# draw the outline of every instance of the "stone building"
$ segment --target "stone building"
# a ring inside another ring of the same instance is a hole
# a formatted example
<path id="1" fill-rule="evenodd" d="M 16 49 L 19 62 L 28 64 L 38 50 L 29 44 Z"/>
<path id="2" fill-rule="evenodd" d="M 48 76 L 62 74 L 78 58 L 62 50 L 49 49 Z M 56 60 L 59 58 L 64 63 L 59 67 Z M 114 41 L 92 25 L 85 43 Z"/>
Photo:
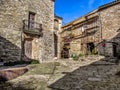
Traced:
<path id="1" fill-rule="evenodd" d="M 54 37 L 54 55 L 55 59 L 61 58 L 61 51 L 60 53 L 61 49 L 60 45 L 61 39 L 60 35 L 62 24 L 62 18 L 58 16 L 55 15 L 54 22 L 54 33 L 53 31 Z"/>
<path id="2" fill-rule="evenodd" d="M 114 56 L 116 57 L 120 52 L 119 48 L 120 46 L 120 36 L 119 32 L 120 26 L 120 0 L 117 0 L 110 3 L 106 4 L 87 14 L 73 21 L 62 26 L 61 38 L 62 38 L 61 44 L 62 48 L 63 48 L 61 52 L 62 56 L 62 57 L 67 58 L 71 56 L 69 55 L 78 54 L 76 55 L 83 54 L 87 54 L 96 53 L 101 54 L 107 56 Z"/>
<path id="3" fill-rule="evenodd" d="M 53 37 L 54 37 L 53 33 L 54 25 L 54 0 L 0 0 L 0 61 L 20 60 L 22 59 L 25 60 L 29 59 L 33 59 L 41 61 L 46 60 L 50 60 L 54 58 L 54 41 Z"/>

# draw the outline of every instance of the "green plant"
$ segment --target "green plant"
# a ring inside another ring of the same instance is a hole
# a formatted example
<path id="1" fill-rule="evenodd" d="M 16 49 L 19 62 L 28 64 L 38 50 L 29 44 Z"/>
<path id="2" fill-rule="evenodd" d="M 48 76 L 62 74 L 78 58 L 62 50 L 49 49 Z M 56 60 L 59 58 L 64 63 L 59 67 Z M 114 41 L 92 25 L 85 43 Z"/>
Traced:
<path id="1" fill-rule="evenodd" d="M 77 61 L 79 58 L 79 56 L 75 56 L 74 58 L 73 56 L 73 60 Z"/>
<path id="2" fill-rule="evenodd" d="M 95 55 L 95 49 L 93 49 L 91 53 L 91 55 Z"/>
<path id="3" fill-rule="evenodd" d="M 85 56 L 81 53 L 80 52 L 79 57 Z"/>
<path id="4" fill-rule="evenodd" d="M 71 58 L 73 58 L 73 60 L 77 61 L 79 59 L 79 55 L 73 54 L 72 53 Z"/>
<path id="5" fill-rule="evenodd" d="M 39 61 L 37 60 L 33 60 L 32 59 L 31 64 L 39 64 Z"/>

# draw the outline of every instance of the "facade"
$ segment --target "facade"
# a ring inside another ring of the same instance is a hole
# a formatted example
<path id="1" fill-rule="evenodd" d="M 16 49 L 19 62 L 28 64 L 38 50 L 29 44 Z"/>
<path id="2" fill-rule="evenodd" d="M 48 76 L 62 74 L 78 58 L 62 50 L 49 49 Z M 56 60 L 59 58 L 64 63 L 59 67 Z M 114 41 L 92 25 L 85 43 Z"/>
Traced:
<path id="1" fill-rule="evenodd" d="M 120 26 L 120 1 L 118 0 L 116 1 L 114 1 L 105 5 L 101 6 L 95 10 L 73 21 L 69 23 L 62 26 L 61 39 L 62 37 L 61 45 L 62 49 L 61 54 L 63 58 L 67 58 L 74 54 L 78 54 L 76 55 L 83 54 L 92 54 L 90 53 L 98 54 L 96 53 L 101 54 L 107 56 L 114 56 L 116 57 L 120 52 L 119 48 L 120 46 L 120 36 L 119 32 Z"/>
<path id="2" fill-rule="evenodd" d="M 61 51 L 60 53 L 61 49 L 60 45 L 61 39 L 60 35 L 62 24 L 62 18 L 58 16 L 55 15 L 54 22 L 54 33 L 53 31 L 54 37 L 54 55 L 55 59 L 57 59 L 61 58 Z"/>
<path id="3" fill-rule="evenodd" d="M 18 60 L 24 60 L 31 59 L 40 60 L 38 61 L 50 60 L 54 58 L 54 49 L 53 51 L 54 45 L 54 41 L 53 37 L 54 37 L 53 33 L 54 27 L 54 0 L 1 0 L 0 3 L 0 61 L 8 61 L 13 60 L 11 61 Z"/>

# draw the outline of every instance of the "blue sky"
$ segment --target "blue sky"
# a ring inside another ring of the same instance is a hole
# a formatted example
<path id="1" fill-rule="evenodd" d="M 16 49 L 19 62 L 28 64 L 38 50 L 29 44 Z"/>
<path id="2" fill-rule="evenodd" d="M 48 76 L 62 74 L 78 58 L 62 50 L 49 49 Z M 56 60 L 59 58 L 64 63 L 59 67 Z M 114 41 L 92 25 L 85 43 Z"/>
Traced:
<path id="1" fill-rule="evenodd" d="M 113 1 L 114 0 L 55 0 L 55 11 L 56 15 L 57 15 L 63 18 L 63 24 L 67 23 L 77 18 L 78 18 L 83 15 L 93 10 L 102 5 Z"/>

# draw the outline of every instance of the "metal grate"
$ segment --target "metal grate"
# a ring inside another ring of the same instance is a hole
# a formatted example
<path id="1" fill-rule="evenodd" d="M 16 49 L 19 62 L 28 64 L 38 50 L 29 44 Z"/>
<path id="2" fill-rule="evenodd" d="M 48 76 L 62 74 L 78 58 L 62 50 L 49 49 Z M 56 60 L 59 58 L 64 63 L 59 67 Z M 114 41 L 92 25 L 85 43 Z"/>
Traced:
<path id="1" fill-rule="evenodd" d="M 23 29 L 26 30 L 33 31 L 42 32 L 42 24 L 28 20 L 23 20 Z"/>

